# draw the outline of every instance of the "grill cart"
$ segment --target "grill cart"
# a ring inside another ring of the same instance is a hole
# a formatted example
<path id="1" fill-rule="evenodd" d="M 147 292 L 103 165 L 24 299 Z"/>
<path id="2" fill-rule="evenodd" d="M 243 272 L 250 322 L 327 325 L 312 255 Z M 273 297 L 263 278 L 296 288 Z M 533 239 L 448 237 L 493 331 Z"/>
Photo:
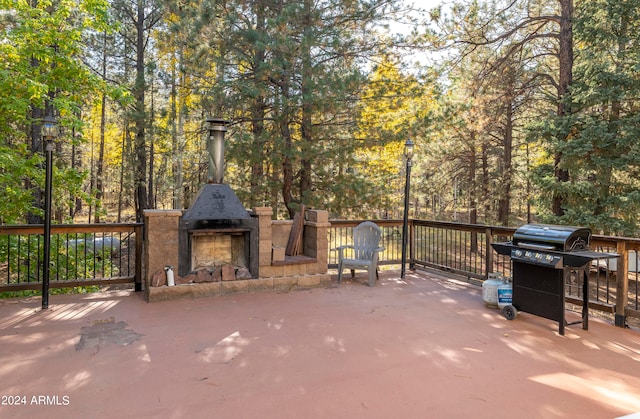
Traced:
<path id="1" fill-rule="evenodd" d="M 493 243 L 492 247 L 501 255 L 510 256 L 512 264 L 512 276 L 513 286 L 512 305 L 504 308 L 503 313 L 507 319 L 512 320 L 517 316 L 518 311 L 526 312 L 559 322 L 559 335 L 564 335 L 564 327 L 568 324 L 565 319 L 565 282 L 574 271 L 577 278 L 582 278 L 583 294 L 582 320 L 571 324 L 582 323 L 584 331 L 588 329 L 588 310 L 589 296 L 588 275 L 591 262 L 597 259 L 618 258 L 619 254 L 589 251 L 591 231 L 586 228 L 553 225 L 527 224 L 517 229 L 510 242 Z"/>

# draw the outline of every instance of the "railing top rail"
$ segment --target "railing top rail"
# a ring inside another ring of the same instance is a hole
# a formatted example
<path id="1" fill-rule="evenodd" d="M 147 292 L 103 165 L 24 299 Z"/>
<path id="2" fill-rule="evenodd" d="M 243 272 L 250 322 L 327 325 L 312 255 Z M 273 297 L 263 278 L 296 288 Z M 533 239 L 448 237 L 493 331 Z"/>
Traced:
<path id="1" fill-rule="evenodd" d="M 412 223 L 417 226 L 427 226 L 457 230 L 485 232 L 487 229 L 491 230 L 493 234 L 500 234 L 511 235 L 516 229 L 515 227 L 495 226 L 479 224 L 472 224 L 456 222 L 435 221 L 425 220 L 412 220 Z"/>
<path id="2" fill-rule="evenodd" d="M 51 226 L 51 231 L 53 234 L 60 233 L 88 233 L 109 231 L 112 232 L 129 232 L 133 231 L 137 228 L 142 227 L 143 223 L 101 223 L 97 224 L 56 224 Z M 30 225 L 0 225 L 0 235 L 13 234 L 41 234 L 44 230 L 44 226 L 41 224 L 34 224 Z"/>
<path id="3" fill-rule="evenodd" d="M 489 229 L 493 235 L 503 235 L 508 236 L 513 234 L 518 227 L 497 226 L 478 224 L 473 224 L 454 222 L 409 219 L 410 223 L 416 226 L 425 226 L 458 230 L 485 232 Z M 592 245 L 596 246 L 599 245 L 603 246 L 610 245 L 614 246 L 618 243 L 624 243 L 628 250 L 640 250 L 640 238 L 616 236 L 592 235 Z M 337 226 L 354 226 L 366 220 L 330 220 L 331 224 Z M 396 220 L 383 219 L 385 220 L 370 220 L 381 226 L 396 226 L 404 221 L 400 219 Z"/>
<path id="4" fill-rule="evenodd" d="M 417 226 L 427 226 L 460 230 L 484 232 L 488 229 L 491 229 L 494 234 L 501 234 L 510 235 L 517 229 L 514 227 L 494 226 L 478 224 L 473 224 L 454 222 L 434 221 L 414 219 L 410 219 L 409 222 Z M 383 226 L 396 226 L 403 223 L 403 219 L 390 219 L 368 220 L 337 220 L 331 219 L 330 224 L 338 226 L 354 226 L 365 221 L 372 221 L 378 225 Z"/>
<path id="5" fill-rule="evenodd" d="M 383 219 L 378 220 L 329 220 L 332 225 L 337 226 L 350 227 L 355 226 L 365 221 L 371 221 L 380 226 L 396 226 L 403 223 L 403 220 L 399 219 L 397 220 Z"/>
<path id="6" fill-rule="evenodd" d="M 616 236 L 611 236 L 593 235 L 591 241 L 591 245 L 614 245 L 618 243 L 624 243 L 628 251 L 629 250 L 636 250 L 640 249 L 640 238 L 635 238 Z"/>

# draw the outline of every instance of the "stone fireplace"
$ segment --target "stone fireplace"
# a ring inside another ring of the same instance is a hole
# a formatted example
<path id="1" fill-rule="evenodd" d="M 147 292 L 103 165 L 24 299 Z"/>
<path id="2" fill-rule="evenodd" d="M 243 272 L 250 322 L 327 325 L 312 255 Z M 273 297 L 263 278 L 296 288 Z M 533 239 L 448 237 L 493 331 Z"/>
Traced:
<path id="1" fill-rule="evenodd" d="M 331 277 L 328 273 L 328 212 L 321 210 L 308 210 L 304 221 L 303 254 L 294 257 L 284 256 L 284 250 L 293 224 L 292 220 L 272 220 L 273 212 L 270 207 L 259 207 L 250 211 L 257 224 L 257 236 L 250 236 L 252 241 L 251 246 L 257 247 L 257 251 L 253 258 L 257 264 L 257 274 L 248 278 L 244 278 L 236 272 L 231 274 L 233 264 L 225 264 L 218 276 L 218 270 L 205 267 L 191 271 L 183 276 L 176 272 L 175 286 L 167 286 L 165 266 L 178 267 L 180 226 L 183 210 L 145 210 L 145 238 L 144 261 L 145 295 L 148 302 L 188 298 L 215 296 L 243 293 L 266 292 L 287 292 L 292 290 L 328 286 L 331 282 Z M 209 247 L 206 239 L 196 245 Z M 207 237 L 207 232 L 195 233 Z M 207 248 L 205 254 L 216 251 Z M 233 242 L 233 237 L 224 239 Z M 217 254 L 214 258 L 224 257 Z"/>
<path id="2" fill-rule="evenodd" d="M 208 120 L 210 133 L 207 145 L 209 161 L 208 181 L 199 192 L 191 206 L 185 211 L 173 210 L 165 211 L 145 210 L 145 279 L 147 300 L 152 301 L 177 298 L 268 290 L 287 290 L 301 287 L 320 286 L 330 282 L 330 277 L 327 273 L 328 255 L 328 215 L 326 211 L 314 210 L 307 211 L 303 231 L 303 254 L 288 258 L 283 253 L 292 225 L 290 221 L 278 222 L 271 219 L 273 214 L 271 208 L 258 208 L 248 211 L 230 187 L 223 183 L 224 151 L 224 136 L 228 122 L 221 119 L 213 118 Z M 175 275 L 175 286 L 167 286 L 167 269 Z"/>

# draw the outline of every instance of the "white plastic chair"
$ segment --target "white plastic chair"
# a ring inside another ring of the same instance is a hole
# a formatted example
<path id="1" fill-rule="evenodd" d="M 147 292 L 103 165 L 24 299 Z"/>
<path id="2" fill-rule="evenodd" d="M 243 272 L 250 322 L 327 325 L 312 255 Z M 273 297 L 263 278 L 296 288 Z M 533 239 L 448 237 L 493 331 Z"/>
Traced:
<path id="1" fill-rule="evenodd" d="M 378 271 L 377 269 L 379 252 L 383 251 L 385 247 L 380 247 L 379 244 L 381 237 L 381 228 L 371 221 L 367 221 L 360 224 L 353 229 L 353 245 L 348 245 L 340 246 L 336 249 L 339 253 L 338 276 L 338 283 L 341 283 L 343 269 L 350 269 L 352 278 L 354 278 L 356 269 L 363 269 L 368 271 L 368 286 L 375 286 L 375 281 L 378 277 Z M 350 253 L 345 250 L 351 249 Z"/>

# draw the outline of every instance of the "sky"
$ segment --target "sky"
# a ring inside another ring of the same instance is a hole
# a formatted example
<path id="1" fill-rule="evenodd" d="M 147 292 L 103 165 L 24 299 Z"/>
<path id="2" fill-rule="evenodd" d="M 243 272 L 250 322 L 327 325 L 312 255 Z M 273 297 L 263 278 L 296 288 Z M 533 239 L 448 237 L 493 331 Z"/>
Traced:
<path id="1" fill-rule="evenodd" d="M 413 6 L 414 8 L 428 11 L 442 4 L 450 3 L 450 0 L 403 0 L 402 2 L 408 6 Z M 440 55 L 431 53 L 421 52 L 414 52 L 405 55 L 405 59 L 410 62 L 418 63 L 422 65 L 432 63 L 436 59 L 440 57 Z M 390 33 L 396 33 L 407 34 L 411 31 L 411 27 L 408 25 L 402 25 L 397 22 L 390 22 Z"/>
<path id="2" fill-rule="evenodd" d="M 402 0 L 402 3 L 409 7 L 413 9 L 419 9 L 423 10 L 428 11 L 442 4 L 449 2 L 449 0 Z M 410 27 L 401 25 L 398 23 L 391 22 L 391 31 L 396 32 L 402 33 L 410 31 Z"/>
<path id="3" fill-rule="evenodd" d="M 422 0 L 414 2 L 414 4 L 418 4 L 427 9 L 429 9 L 437 6 L 443 2 L 443 0 Z M 407 4 L 411 2 L 411 0 L 407 0 Z"/>

